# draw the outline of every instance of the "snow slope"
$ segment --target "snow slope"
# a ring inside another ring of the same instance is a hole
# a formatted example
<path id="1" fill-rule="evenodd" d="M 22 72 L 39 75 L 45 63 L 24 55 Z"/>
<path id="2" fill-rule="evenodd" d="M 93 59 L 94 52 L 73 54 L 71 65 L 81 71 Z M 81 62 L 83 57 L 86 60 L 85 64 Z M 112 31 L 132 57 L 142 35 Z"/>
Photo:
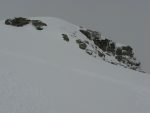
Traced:
<path id="1" fill-rule="evenodd" d="M 63 41 L 62 34 L 65 33 L 70 35 L 75 31 L 78 37 L 86 38 L 79 31 L 79 27 L 71 24 L 67 22 L 56 18 L 51 18 L 42 17 L 38 18 L 33 19 L 39 19 L 46 23 L 48 26 L 43 29 L 45 30 L 39 31 L 33 28 L 31 24 L 23 27 L 18 27 L 8 26 L 4 24 L 4 20 L 0 22 L 0 94 L 0 113 L 150 113 L 150 75 L 142 73 L 128 69 L 118 66 L 113 65 L 103 61 L 102 59 L 97 59 L 88 55 L 76 45 L 73 35 L 69 42 Z"/>

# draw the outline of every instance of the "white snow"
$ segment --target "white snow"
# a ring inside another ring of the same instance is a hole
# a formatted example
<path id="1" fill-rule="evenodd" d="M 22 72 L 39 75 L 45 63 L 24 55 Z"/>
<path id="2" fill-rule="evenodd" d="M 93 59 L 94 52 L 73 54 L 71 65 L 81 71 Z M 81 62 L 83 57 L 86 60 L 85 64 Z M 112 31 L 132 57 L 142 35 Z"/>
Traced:
<path id="1" fill-rule="evenodd" d="M 78 31 L 79 27 L 71 24 L 67 22 L 56 18 L 41 17 L 33 19 L 40 19 L 48 25 L 43 31 L 37 31 L 33 26 L 29 25 L 23 27 L 19 27 L 8 26 L 4 24 L 4 20 L 0 22 L 0 94 L 0 113 L 150 113 L 150 75 L 142 73 L 128 69 L 118 66 L 112 65 L 100 59 L 97 59 L 88 55 L 82 50 L 78 46 L 75 42 L 75 38 L 86 38 Z M 62 33 L 66 33 L 71 37 L 69 42 L 64 41 L 61 35 Z M 74 36 L 70 35 L 75 32 Z"/>

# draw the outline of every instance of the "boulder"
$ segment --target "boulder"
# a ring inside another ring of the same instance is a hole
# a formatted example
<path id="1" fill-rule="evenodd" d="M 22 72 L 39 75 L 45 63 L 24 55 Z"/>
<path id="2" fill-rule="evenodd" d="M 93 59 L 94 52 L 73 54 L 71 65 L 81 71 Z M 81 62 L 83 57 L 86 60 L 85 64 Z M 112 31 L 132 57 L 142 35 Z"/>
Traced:
<path id="1" fill-rule="evenodd" d="M 18 27 L 21 27 L 30 23 L 30 20 L 26 18 L 20 17 L 12 19 L 7 19 L 5 22 L 6 25 L 10 25 Z"/>
<path id="2" fill-rule="evenodd" d="M 79 48 L 85 50 L 87 46 L 85 43 L 80 43 L 79 46 Z"/>
<path id="3" fill-rule="evenodd" d="M 47 24 L 39 20 L 33 20 L 31 21 L 33 26 L 38 30 L 43 30 L 43 26 L 47 26 Z"/>
<path id="4" fill-rule="evenodd" d="M 86 53 L 90 55 L 92 55 L 93 51 L 92 53 L 92 50 L 86 49 Z"/>
<path id="5" fill-rule="evenodd" d="M 69 42 L 69 38 L 68 35 L 64 34 L 62 34 L 63 38 L 66 42 Z"/>
<path id="6" fill-rule="evenodd" d="M 79 46 L 79 48 L 84 50 L 88 47 L 87 46 L 85 42 L 80 40 L 79 38 L 77 41 L 76 39 L 76 42 Z"/>

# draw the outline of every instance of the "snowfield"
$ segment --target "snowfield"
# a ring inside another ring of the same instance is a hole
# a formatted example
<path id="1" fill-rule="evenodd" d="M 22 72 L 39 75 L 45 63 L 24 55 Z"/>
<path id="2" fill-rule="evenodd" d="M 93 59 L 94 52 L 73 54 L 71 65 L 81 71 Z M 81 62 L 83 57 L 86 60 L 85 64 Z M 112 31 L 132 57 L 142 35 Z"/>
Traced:
<path id="1" fill-rule="evenodd" d="M 63 33 L 67 33 L 70 37 L 72 33 L 76 32 L 77 37 L 82 38 L 86 38 L 83 34 L 79 32 L 79 27 L 60 19 L 47 17 L 41 17 L 37 18 L 32 18 L 41 20 L 47 24 L 48 26 L 41 31 L 34 29 L 32 25 L 27 25 L 23 27 L 17 27 L 9 26 L 5 25 L 4 21 L 0 22 L 0 94 L 0 113 L 150 113 L 150 75 L 124 68 L 120 66 L 116 66 L 109 63 L 105 62 L 101 59 L 95 58 L 88 55 L 82 50 L 78 46 L 75 41 L 74 36 L 67 42 L 63 40 L 62 35 Z"/>

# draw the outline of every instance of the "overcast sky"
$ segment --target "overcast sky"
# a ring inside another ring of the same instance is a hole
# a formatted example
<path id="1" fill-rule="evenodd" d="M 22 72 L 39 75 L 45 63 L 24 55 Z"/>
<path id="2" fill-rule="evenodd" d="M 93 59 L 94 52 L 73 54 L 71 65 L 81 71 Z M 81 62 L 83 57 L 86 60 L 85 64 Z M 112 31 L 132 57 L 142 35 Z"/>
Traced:
<path id="1" fill-rule="evenodd" d="M 120 42 L 131 45 L 135 50 L 137 58 L 142 62 L 145 71 L 150 73 L 150 59 L 149 61 L 150 55 L 150 11 L 150 0 L 0 0 L 0 19 L 5 19 L 10 17 L 19 16 L 29 17 L 30 16 L 48 16 L 61 18 L 70 22 L 74 24 L 86 27 L 95 30 L 99 31 L 110 39 L 115 41 Z"/>

